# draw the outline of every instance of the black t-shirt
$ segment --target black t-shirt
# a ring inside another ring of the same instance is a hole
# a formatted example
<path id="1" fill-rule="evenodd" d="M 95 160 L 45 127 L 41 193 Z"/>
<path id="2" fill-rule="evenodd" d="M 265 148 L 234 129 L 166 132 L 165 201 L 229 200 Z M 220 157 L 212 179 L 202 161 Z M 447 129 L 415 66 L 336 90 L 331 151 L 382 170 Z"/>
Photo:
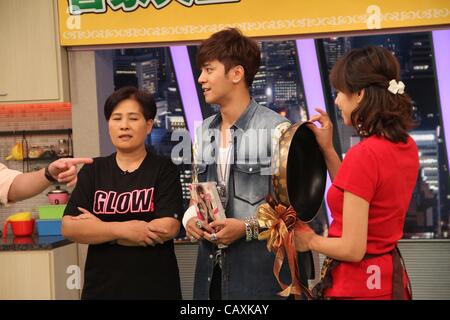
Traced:
<path id="1" fill-rule="evenodd" d="M 78 175 L 78 180 L 63 215 L 80 215 L 78 207 L 86 208 L 104 222 L 138 220 L 150 221 L 157 218 L 167 217 L 182 218 L 182 192 L 178 169 L 168 158 L 148 153 L 146 157 L 138 169 L 130 173 L 125 173 L 118 167 L 115 153 L 107 157 L 95 158 L 93 163 L 84 165 Z M 181 299 L 179 272 L 175 255 L 173 241 L 168 241 L 163 244 L 158 244 L 154 246 L 140 247 L 123 246 L 109 243 L 89 245 L 85 268 L 84 286 L 81 299 Z"/>

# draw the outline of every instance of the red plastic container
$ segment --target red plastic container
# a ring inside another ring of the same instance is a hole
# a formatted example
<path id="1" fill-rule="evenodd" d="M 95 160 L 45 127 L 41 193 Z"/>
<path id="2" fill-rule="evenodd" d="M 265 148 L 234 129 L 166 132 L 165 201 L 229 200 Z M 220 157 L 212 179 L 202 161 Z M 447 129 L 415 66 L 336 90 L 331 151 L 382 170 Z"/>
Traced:
<path id="1" fill-rule="evenodd" d="M 7 233 L 7 227 L 9 223 L 15 237 L 21 237 L 30 236 L 32 235 L 34 230 L 35 221 L 33 218 L 32 220 L 24 221 L 9 221 L 5 222 L 3 233 L 3 237 L 5 238 Z"/>

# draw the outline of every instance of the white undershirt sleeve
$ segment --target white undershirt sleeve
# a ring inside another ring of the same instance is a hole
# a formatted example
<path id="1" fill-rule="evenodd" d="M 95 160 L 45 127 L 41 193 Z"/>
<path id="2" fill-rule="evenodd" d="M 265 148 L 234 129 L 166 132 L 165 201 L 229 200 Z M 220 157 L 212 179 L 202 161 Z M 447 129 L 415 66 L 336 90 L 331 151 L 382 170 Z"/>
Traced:
<path id="1" fill-rule="evenodd" d="M 191 205 L 185 212 L 182 221 L 182 223 L 185 229 L 186 229 L 187 222 L 192 218 L 197 216 L 196 206 L 195 205 Z"/>

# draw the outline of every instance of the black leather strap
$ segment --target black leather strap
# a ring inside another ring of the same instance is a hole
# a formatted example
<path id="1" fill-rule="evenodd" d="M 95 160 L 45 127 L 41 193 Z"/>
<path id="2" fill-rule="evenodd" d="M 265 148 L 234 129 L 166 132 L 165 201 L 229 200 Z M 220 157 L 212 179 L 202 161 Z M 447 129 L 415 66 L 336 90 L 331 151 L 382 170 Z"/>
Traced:
<path id="1" fill-rule="evenodd" d="M 57 182 L 57 179 L 56 179 L 50 174 L 49 169 L 49 165 L 47 165 L 45 169 L 45 173 L 44 174 L 46 179 L 51 182 Z"/>

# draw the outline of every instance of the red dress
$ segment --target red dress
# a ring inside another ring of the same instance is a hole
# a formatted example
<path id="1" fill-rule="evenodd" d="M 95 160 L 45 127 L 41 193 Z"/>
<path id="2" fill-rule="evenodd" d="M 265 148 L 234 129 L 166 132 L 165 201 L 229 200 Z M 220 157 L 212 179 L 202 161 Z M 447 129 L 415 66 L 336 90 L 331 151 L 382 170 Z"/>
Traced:
<path id="1" fill-rule="evenodd" d="M 342 233 L 343 209 L 343 199 L 345 190 L 364 199 L 369 202 L 367 254 L 383 255 L 364 260 L 355 263 L 349 262 L 342 262 L 332 272 L 333 286 L 325 291 L 325 296 L 334 298 L 375 299 L 391 298 L 392 286 L 392 256 L 388 253 L 396 247 L 398 240 L 402 238 L 405 218 L 417 177 L 419 168 L 418 149 L 413 139 L 409 136 L 406 143 L 394 143 L 382 137 L 371 136 L 365 139 L 350 149 L 345 157 L 329 191 L 327 197 L 333 220 L 329 230 L 328 237 L 341 237 Z M 407 284 L 405 274 L 403 284 Z"/>

